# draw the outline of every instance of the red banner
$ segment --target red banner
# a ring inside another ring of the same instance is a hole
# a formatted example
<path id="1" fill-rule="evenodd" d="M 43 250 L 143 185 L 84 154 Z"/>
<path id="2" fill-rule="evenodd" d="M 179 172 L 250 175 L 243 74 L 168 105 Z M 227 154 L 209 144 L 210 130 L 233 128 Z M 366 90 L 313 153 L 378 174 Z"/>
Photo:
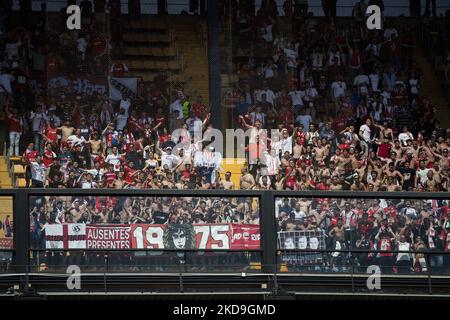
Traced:
<path id="1" fill-rule="evenodd" d="M 130 226 L 118 225 L 86 225 L 86 249 L 131 249 L 130 236 Z"/>
<path id="2" fill-rule="evenodd" d="M 133 224 L 130 231 L 131 237 L 131 248 L 142 249 L 220 249 L 226 250 L 229 249 L 235 249 L 254 250 L 260 248 L 260 234 L 258 225 L 219 224 L 180 225 L 161 225 L 139 224 Z"/>
<path id="3" fill-rule="evenodd" d="M 259 225 L 241 224 L 232 224 L 232 232 L 233 236 L 232 245 L 232 249 L 253 250 L 260 249 L 260 230 Z"/>
<path id="4" fill-rule="evenodd" d="M 0 249 L 13 249 L 13 238 L 0 238 Z"/>

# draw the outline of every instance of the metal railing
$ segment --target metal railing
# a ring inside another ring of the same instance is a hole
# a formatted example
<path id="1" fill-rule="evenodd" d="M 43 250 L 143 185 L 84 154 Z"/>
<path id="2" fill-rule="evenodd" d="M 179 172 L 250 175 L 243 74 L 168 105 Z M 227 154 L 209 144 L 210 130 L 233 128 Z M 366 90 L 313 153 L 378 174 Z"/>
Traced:
<path id="1" fill-rule="evenodd" d="M 409 15 L 409 5 L 407 1 L 403 0 L 403 5 L 397 1 L 385 1 L 385 14 L 390 15 L 389 12 L 394 12 L 393 16 L 397 16 L 401 14 Z M 189 12 L 189 1 L 175 0 L 168 0 L 167 3 L 168 14 L 180 14 L 180 12 L 184 10 Z M 157 0 L 141 0 L 141 12 L 144 14 L 157 14 Z M 345 3 L 338 3 L 337 8 L 337 12 L 339 16 L 350 16 L 355 1 L 348 1 Z M 324 16 L 321 3 L 319 0 L 309 0 L 308 10 L 312 12 L 317 16 Z M 48 11 L 58 11 L 65 7 L 68 3 L 64 0 L 52 0 L 47 2 Z M 443 13 L 450 8 L 450 5 L 444 1 L 437 1 L 436 9 L 438 13 Z M 40 11 L 41 0 L 32 0 L 33 11 Z M 122 0 L 121 12 L 125 14 L 128 12 L 127 0 Z M 279 14 L 283 15 L 283 1 L 278 1 L 277 6 Z M 19 0 L 13 0 L 13 10 L 19 10 Z M 256 1 L 255 12 L 261 7 L 261 1 Z M 425 4 L 422 0 L 421 11 L 425 12 Z"/>
<path id="2" fill-rule="evenodd" d="M 343 277 L 352 281 L 367 276 L 363 267 L 351 258 L 356 255 L 372 253 L 374 255 L 382 251 L 372 250 L 367 251 L 352 248 L 344 250 L 327 249 L 323 250 L 286 250 L 277 247 L 275 204 L 276 199 L 301 197 L 306 198 L 385 199 L 405 199 L 446 200 L 450 198 L 448 193 L 371 192 L 338 192 L 310 191 L 304 192 L 282 191 L 255 191 L 193 190 L 119 190 L 43 189 L 15 189 L 11 190 L 1 189 L 0 196 L 13 196 L 14 206 L 14 249 L 7 251 L 13 254 L 3 279 L 7 279 L 11 273 L 19 275 L 25 279 L 31 274 L 37 278 L 39 274 L 56 275 L 64 271 L 57 268 L 52 271 L 52 266 L 58 266 L 57 261 L 46 265 L 46 269 L 40 269 L 35 257 L 58 253 L 71 252 L 72 257 L 87 256 L 92 253 L 99 256 L 94 265 L 87 259 L 80 266 L 90 273 L 103 275 L 104 279 L 114 278 L 118 274 L 126 274 L 130 279 L 141 274 L 151 274 L 164 273 L 176 275 L 182 278 L 212 272 L 212 278 L 234 276 L 244 273 L 277 279 L 278 286 L 285 277 L 299 277 L 291 286 L 287 281 L 284 286 L 291 287 L 304 282 L 306 277 L 314 277 L 328 274 L 333 277 Z M 260 213 L 260 228 L 261 238 L 259 250 L 148 250 L 55 250 L 30 248 L 30 236 L 29 199 L 36 196 L 139 196 L 148 197 L 152 196 L 179 197 L 253 197 L 259 199 Z M 393 287 L 399 278 L 418 279 L 427 278 L 427 292 L 444 292 L 439 279 L 449 279 L 448 252 L 422 250 L 407 252 L 413 255 L 422 254 L 427 267 L 418 272 L 413 269 L 394 271 L 395 261 L 389 266 L 380 265 L 384 276 L 394 277 Z M 307 266 L 290 266 L 282 256 L 287 254 L 319 252 L 325 258 L 336 252 L 344 258 L 344 262 L 336 262 L 332 267 L 325 265 L 321 262 Z M 218 252 L 218 256 L 202 266 L 202 259 L 197 259 L 201 253 Z M 131 266 L 122 260 L 117 263 L 117 257 L 120 252 L 125 252 L 129 257 L 133 257 Z M 445 257 L 443 264 L 431 263 L 435 256 Z M 159 262 L 152 258 L 156 252 L 164 252 Z M 244 258 L 233 264 L 232 255 Z M 361 284 L 349 282 L 355 291 Z M 59 265 L 67 266 L 68 261 L 63 260 Z M 373 260 L 374 265 L 380 264 L 377 260 Z M 393 256 L 401 251 L 392 251 Z M 145 251 L 145 257 L 138 257 Z M 211 278 L 205 283 L 217 280 Z M 436 283 L 436 290 L 432 289 Z"/>

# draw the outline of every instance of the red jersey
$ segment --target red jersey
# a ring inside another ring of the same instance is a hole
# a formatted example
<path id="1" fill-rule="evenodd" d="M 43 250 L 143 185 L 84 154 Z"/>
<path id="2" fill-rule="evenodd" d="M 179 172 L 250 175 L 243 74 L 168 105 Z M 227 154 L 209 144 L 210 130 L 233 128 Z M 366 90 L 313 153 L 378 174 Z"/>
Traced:
<path id="1" fill-rule="evenodd" d="M 36 158 L 39 154 L 39 152 L 38 151 L 26 149 L 23 155 L 23 159 L 28 163 L 33 162 L 37 159 Z"/>
<path id="2" fill-rule="evenodd" d="M 49 57 L 51 58 L 47 58 L 47 77 L 52 78 L 50 77 L 56 76 L 59 72 L 59 63 L 57 59 L 55 58 Z"/>
<path id="3" fill-rule="evenodd" d="M 102 36 L 96 36 L 92 41 L 92 50 L 94 57 L 99 55 L 106 51 L 106 39 Z"/>
<path id="4" fill-rule="evenodd" d="M 380 256 L 383 257 L 388 257 L 392 256 L 392 244 L 390 239 L 383 238 L 378 241 L 378 243 L 380 252 Z"/>
<path id="5" fill-rule="evenodd" d="M 132 176 L 136 171 L 136 170 L 131 168 L 127 166 L 124 168 L 125 180 L 126 182 L 131 184 L 133 181 Z"/>
<path id="6" fill-rule="evenodd" d="M 322 190 L 326 191 L 330 189 L 330 188 L 327 184 L 321 183 L 320 182 L 317 186 L 317 190 Z"/>
<path id="7" fill-rule="evenodd" d="M 388 158 L 391 149 L 391 145 L 388 143 L 383 143 L 379 145 L 378 150 L 378 156 L 382 158 Z"/>
<path id="8" fill-rule="evenodd" d="M 9 113 L 7 115 L 7 120 L 10 133 L 11 132 L 16 132 L 21 133 L 22 129 L 22 127 L 20 117 L 17 116 Z"/>
<path id="9" fill-rule="evenodd" d="M 206 106 L 204 104 L 194 103 L 192 106 L 191 110 L 194 112 L 195 116 L 201 119 L 203 119 L 205 115 L 206 111 Z"/>
<path id="10" fill-rule="evenodd" d="M 105 180 L 107 183 L 108 184 L 112 184 L 116 178 L 116 174 L 113 172 L 107 172 L 104 174 Z"/>
<path id="11" fill-rule="evenodd" d="M 44 132 L 45 135 L 50 141 L 53 145 L 56 145 L 58 137 L 57 132 L 57 128 L 47 127 Z"/>
<path id="12" fill-rule="evenodd" d="M 184 170 L 180 172 L 181 176 L 182 177 L 188 179 L 190 179 L 191 174 L 189 170 Z"/>
<path id="13" fill-rule="evenodd" d="M 54 158 L 55 159 L 57 157 L 55 153 L 54 152 L 49 150 L 45 150 L 43 156 L 43 164 L 48 168 L 52 163 Z"/>

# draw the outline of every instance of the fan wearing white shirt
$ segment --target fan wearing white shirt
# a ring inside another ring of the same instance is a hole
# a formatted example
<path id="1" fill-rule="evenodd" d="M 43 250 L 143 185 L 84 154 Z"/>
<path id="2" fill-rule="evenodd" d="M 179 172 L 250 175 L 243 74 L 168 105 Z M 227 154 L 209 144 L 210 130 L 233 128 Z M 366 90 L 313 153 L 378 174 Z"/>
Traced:
<path id="1" fill-rule="evenodd" d="M 341 80 L 334 81 L 331 85 L 331 95 L 334 101 L 336 101 L 338 98 L 343 97 L 345 96 L 347 87 L 346 88 L 346 83 L 340 79 Z"/>
<path id="2" fill-rule="evenodd" d="M 274 107 L 276 96 L 275 94 L 266 84 L 265 89 L 266 90 L 261 90 L 256 93 L 256 100 L 257 102 L 261 102 L 262 101 L 262 97 L 265 93 L 266 97 L 266 101 L 273 105 Z"/>
<path id="3" fill-rule="evenodd" d="M 304 93 L 305 92 L 300 90 L 296 90 L 288 93 L 292 100 L 292 104 L 294 107 L 297 113 L 299 113 L 304 104 L 303 101 Z"/>
<path id="4" fill-rule="evenodd" d="M 403 127 L 403 132 L 398 135 L 398 138 L 402 145 L 404 147 L 408 146 L 407 141 L 410 140 L 414 140 L 414 137 L 411 132 L 409 132 L 407 126 Z"/>
<path id="5" fill-rule="evenodd" d="M 311 116 L 307 111 L 308 110 L 302 110 L 301 114 L 297 116 L 296 121 L 296 123 L 301 124 L 303 125 L 304 131 L 304 132 L 308 132 L 309 125 L 313 122 L 313 120 Z"/>
<path id="6" fill-rule="evenodd" d="M 180 100 L 178 99 L 175 100 L 175 101 L 170 104 L 169 108 L 169 112 L 172 114 L 177 110 L 179 111 L 180 119 L 184 119 L 183 107 Z"/>
<path id="7" fill-rule="evenodd" d="M 368 92 L 368 88 L 370 81 L 369 77 L 366 75 L 361 71 L 360 71 L 359 75 L 354 78 L 354 80 L 353 85 L 358 87 L 361 95 L 366 95 Z"/>
<path id="8" fill-rule="evenodd" d="M 112 152 L 106 157 L 105 162 L 110 164 L 113 165 L 114 169 L 116 172 L 120 171 L 121 159 L 122 155 L 118 152 L 118 148 L 117 147 L 113 147 L 112 150 Z"/>
<path id="9" fill-rule="evenodd" d="M 361 146 L 366 156 L 368 156 L 371 148 L 371 127 L 370 129 L 371 124 L 371 120 L 367 119 L 365 124 L 361 126 L 359 131 L 360 141 Z"/>
<path id="10" fill-rule="evenodd" d="M 290 47 L 286 48 L 283 49 L 288 61 L 288 64 L 287 64 L 289 68 L 293 69 L 297 68 L 298 62 L 297 64 L 298 54 L 292 47 L 292 44 Z"/>
<path id="11" fill-rule="evenodd" d="M 124 109 L 127 117 L 129 116 L 129 110 L 131 106 L 131 101 L 127 94 L 123 94 L 119 105 L 119 109 Z"/>

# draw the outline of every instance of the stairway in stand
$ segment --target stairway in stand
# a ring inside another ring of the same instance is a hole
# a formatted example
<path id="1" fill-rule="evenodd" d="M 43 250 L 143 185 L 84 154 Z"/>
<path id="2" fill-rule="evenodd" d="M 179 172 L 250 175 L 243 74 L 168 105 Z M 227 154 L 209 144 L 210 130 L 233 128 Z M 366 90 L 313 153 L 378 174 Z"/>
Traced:
<path id="1" fill-rule="evenodd" d="M 234 182 L 236 190 L 237 189 L 239 189 L 240 180 L 241 174 L 241 170 L 245 165 L 246 159 L 244 158 L 224 158 L 222 164 L 222 170 L 223 170 L 220 176 L 223 181 L 225 180 L 225 173 L 228 171 L 232 172 L 231 173 L 231 178 L 230 180 Z"/>
<path id="2" fill-rule="evenodd" d="M 437 76 L 432 63 L 421 45 L 417 39 L 415 44 L 416 48 L 414 58 L 417 63 L 417 66 L 422 70 L 421 89 L 422 93 L 429 99 L 432 104 L 436 106 L 436 117 L 440 122 L 443 129 L 450 129 L 450 114 L 447 100 L 447 96 L 440 81 Z"/>
<path id="3" fill-rule="evenodd" d="M 140 77 L 146 82 L 152 82 L 154 78 L 160 70 L 164 70 L 168 76 L 168 82 L 177 82 L 183 80 L 179 77 L 179 73 L 182 68 L 181 62 L 178 54 L 173 42 L 170 25 L 166 17 L 143 16 L 141 20 L 133 21 L 123 20 L 124 24 L 124 32 L 123 37 L 124 45 L 124 49 L 119 58 L 113 61 L 125 63 L 129 69 L 129 75 Z"/>
<path id="4" fill-rule="evenodd" d="M 183 61 L 183 69 L 181 73 L 185 80 L 185 90 L 188 94 L 197 95 L 201 95 L 205 104 L 209 104 L 209 80 L 208 67 L 207 44 L 207 30 L 206 21 L 200 20 L 194 17 L 180 17 L 171 17 L 171 26 L 173 33 L 174 41 Z M 191 97 L 191 102 L 195 102 L 195 97 Z"/>
<path id="5" fill-rule="evenodd" d="M 0 184 L 1 188 L 5 189 L 12 188 L 13 184 L 8 167 L 7 158 L 4 156 L 0 156 Z"/>

